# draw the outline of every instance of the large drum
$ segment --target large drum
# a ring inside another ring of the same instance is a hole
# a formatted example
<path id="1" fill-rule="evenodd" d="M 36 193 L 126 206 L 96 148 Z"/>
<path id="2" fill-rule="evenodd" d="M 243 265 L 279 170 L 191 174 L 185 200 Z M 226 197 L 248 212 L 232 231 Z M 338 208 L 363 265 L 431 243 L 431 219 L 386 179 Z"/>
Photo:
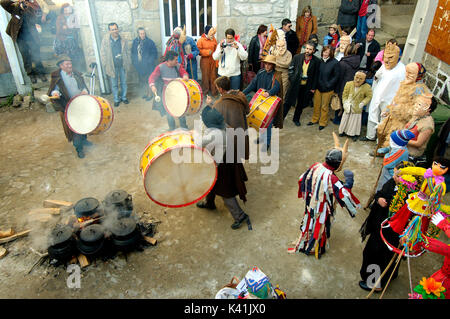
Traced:
<path id="1" fill-rule="evenodd" d="M 261 95 L 264 91 L 263 89 L 259 89 L 255 94 L 250 102 L 250 111 L 247 117 L 248 126 L 257 129 L 264 129 L 268 127 L 271 121 L 275 115 L 280 105 L 281 99 L 275 96 L 270 96 L 266 98 Z"/>
<path id="2" fill-rule="evenodd" d="M 113 121 L 114 115 L 113 110 L 108 101 L 100 97 L 86 94 L 82 95 L 78 95 L 72 98 L 67 104 L 65 112 L 65 120 L 70 130 L 78 134 L 97 134 L 105 131 L 110 128 Z"/>
<path id="3" fill-rule="evenodd" d="M 151 141 L 146 147 L 140 159 L 140 170 L 144 180 L 144 187 L 149 198 L 159 205 L 167 207 L 182 207 L 190 205 L 200 200 L 209 193 L 214 186 L 217 178 L 217 167 L 215 161 L 208 151 L 195 145 L 191 132 L 179 130 L 162 134 Z M 184 160 L 179 160 L 182 156 Z"/>
<path id="4" fill-rule="evenodd" d="M 201 108 L 203 101 L 203 93 L 200 85 L 195 80 L 191 79 L 185 81 L 181 79 L 174 79 L 165 86 L 163 90 L 163 103 L 166 110 L 172 117 L 180 117 L 184 115 L 192 115 L 197 113 Z"/>

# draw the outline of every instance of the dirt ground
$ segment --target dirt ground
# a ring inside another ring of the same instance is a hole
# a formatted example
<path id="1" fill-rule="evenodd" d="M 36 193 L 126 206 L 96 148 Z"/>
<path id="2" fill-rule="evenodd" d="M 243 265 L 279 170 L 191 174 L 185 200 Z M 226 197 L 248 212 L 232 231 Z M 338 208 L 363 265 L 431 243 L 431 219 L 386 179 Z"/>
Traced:
<path id="1" fill-rule="evenodd" d="M 358 230 L 369 212 L 361 210 L 353 220 L 346 211 L 339 208 L 331 230 L 330 247 L 320 260 L 301 254 L 287 255 L 288 244 L 297 238 L 304 205 L 303 200 L 297 198 L 297 181 L 300 174 L 315 161 L 323 161 L 326 150 L 332 147 L 331 133 L 338 128 L 331 123 L 322 131 L 318 131 L 317 126 L 305 126 L 312 114 L 312 108 L 305 109 L 299 128 L 292 124 L 292 110 L 280 135 L 280 149 L 279 168 L 275 175 L 260 174 L 261 163 L 245 165 L 249 180 L 247 184 L 248 202 L 242 207 L 250 216 L 254 228 L 251 232 L 244 226 L 237 230 L 230 229 L 233 220 L 220 199 L 216 199 L 217 211 L 200 210 L 195 205 L 174 209 L 158 206 L 147 197 L 139 170 L 139 159 L 147 143 L 153 138 L 167 130 L 167 120 L 151 109 L 150 102 L 131 96 L 131 103 L 114 109 L 116 118 L 108 132 L 88 138 L 95 146 L 86 150 L 86 158 L 79 160 L 73 147 L 65 139 L 58 113 L 46 113 L 43 105 L 35 104 L 32 110 L 4 109 L 0 111 L 0 229 L 12 227 L 18 231 L 35 227 L 29 236 L 4 245 L 10 253 L 0 261 L 0 298 L 214 298 L 216 292 L 236 276 L 241 279 L 252 266 L 257 266 L 287 293 L 287 298 L 365 298 L 367 292 L 360 289 L 358 285 L 363 246 Z M 126 260 L 122 255 L 107 262 L 99 261 L 82 270 L 81 289 L 67 288 L 68 273 L 63 265 L 56 268 L 46 263 L 27 273 L 39 257 L 30 250 L 42 244 L 42 235 L 49 227 L 38 227 L 27 220 L 28 210 L 41 207 L 44 199 L 57 199 L 75 202 L 84 197 L 94 197 L 102 201 L 108 192 L 121 188 L 132 195 L 135 212 L 144 217 L 161 221 L 157 229 L 158 245 L 130 254 Z M 350 143 L 350 154 L 344 166 L 355 173 L 354 192 L 364 205 L 377 177 L 380 158 L 372 167 L 368 153 L 375 145 L 358 141 Z M 428 253 L 411 261 L 412 285 L 416 286 L 423 276 L 429 276 L 442 266 L 443 256 Z M 407 263 L 401 262 L 399 277 L 390 284 L 385 297 L 406 299 L 410 290 Z M 188 118 L 188 126 L 192 128 L 197 115 Z"/>

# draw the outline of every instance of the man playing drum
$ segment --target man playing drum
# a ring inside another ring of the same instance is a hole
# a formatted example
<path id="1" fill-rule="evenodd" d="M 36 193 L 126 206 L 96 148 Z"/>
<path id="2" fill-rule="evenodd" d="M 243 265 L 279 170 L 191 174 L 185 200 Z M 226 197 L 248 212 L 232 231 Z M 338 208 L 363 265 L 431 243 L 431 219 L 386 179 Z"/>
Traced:
<path id="1" fill-rule="evenodd" d="M 59 69 L 51 73 L 51 80 L 49 89 L 47 94 L 53 96 L 52 100 L 56 106 L 57 109 L 60 113 L 62 123 L 66 137 L 69 142 L 72 141 L 79 158 L 84 158 L 85 156 L 83 149 L 83 146 L 89 146 L 93 144 L 87 140 L 87 135 L 83 135 L 77 134 L 71 131 L 65 121 L 64 113 L 69 100 L 73 97 L 80 94 L 88 94 L 88 89 L 81 75 L 82 74 L 72 69 L 72 61 L 70 57 L 66 56 L 62 56 L 60 60 L 56 63 Z"/>
<path id="2" fill-rule="evenodd" d="M 169 127 L 169 130 L 175 130 L 176 127 L 175 120 L 171 115 L 167 113 L 162 104 L 162 100 L 161 99 L 163 87 L 168 84 L 171 80 L 182 77 L 186 82 L 189 78 L 188 74 L 181 64 L 177 62 L 178 53 L 174 51 L 168 51 L 165 56 L 165 62 L 158 65 L 148 79 L 150 88 L 155 95 L 159 97 L 159 102 L 156 97 L 153 103 L 153 109 L 159 110 L 162 116 L 167 115 L 167 119 Z M 180 126 L 187 129 L 186 119 L 184 115 L 179 118 Z"/>
<path id="3" fill-rule="evenodd" d="M 251 227 L 249 216 L 241 209 L 236 198 L 237 194 L 245 203 L 247 190 L 244 183 L 248 180 L 242 161 L 249 158 L 249 147 L 247 131 L 247 123 L 246 116 L 249 112 L 248 103 L 243 93 L 238 90 L 231 90 L 231 83 L 228 77 L 223 76 L 216 79 L 215 83 L 221 96 L 213 105 L 212 108 L 218 111 L 223 117 L 226 125 L 237 131 L 227 129 L 227 138 L 226 149 L 223 163 L 218 164 L 218 177 L 215 186 L 206 197 L 206 201 L 197 203 L 197 207 L 215 210 L 215 195 L 223 197 L 225 204 L 230 211 L 235 221 L 231 226 L 232 229 L 239 229 L 242 223 L 247 222 L 250 231 Z M 234 155 L 234 158 L 228 158 L 230 153 Z M 208 105 L 211 102 L 207 100 Z M 241 134 L 238 133 L 242 129 Z"/>
<path id="4" fill-rule="evenodd" d="M 281 73 L 275 70 L 276 62 L 276 57 L 272 55 L 267 55 L 262 61 L 264 65 L 264 69 L 259 70 L 256 77 L 252 81 L 243 92 L 246 96 L 251 92 L 255 92 L 262 88 L 265 92 L 261 94 L 264 98 L 268 98 L 270 96 L 279 96 L 281 99 L 283 96 L 283 91 Z M 267 141 L 266 146 L 268 150 L 270 148 L 271 140 L 271 131 L 273 124 L 278 128 L 283 128 L 283 115 L 282 102 L 279 102 L 280 106 L 272 119 L 270 119 L 270 123 L 267 129 Z"/>

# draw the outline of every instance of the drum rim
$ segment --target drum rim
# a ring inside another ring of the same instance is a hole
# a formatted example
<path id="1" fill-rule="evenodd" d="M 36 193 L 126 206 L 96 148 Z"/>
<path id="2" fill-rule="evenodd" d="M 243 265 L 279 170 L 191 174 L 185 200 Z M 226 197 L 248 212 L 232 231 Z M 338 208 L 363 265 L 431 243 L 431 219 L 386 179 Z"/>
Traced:
<path id="1" fill-rule="evenodd" d="M 114 120 L 114 110 L 111 106 L 109 102 L 109 101 L 102 97 L 98 97 L 101 98 L 105 101 L 106 101 L 108 105 L 111 112 L 111 122 L 110 120 L 109 125 L 104 131 L 108 130 L 111 127 Z M 90 133 L 88 134 L 94 134 L 98 133 L 96 131 L 99 127 L 100 126 L 98 125 L 96 129 Z M 102 115 L 101 119 L 103 118 L 103 108 L 102 111 Z M 100 121 L 99 125 L 102 122 L 101 121 Z"/>
<path id="2" fill-rule="evenodd" d="M 193 113 L 189 113 L 189 107 L 188 110 L 188 114 L 190 115 L 194 115 L 196 114 L 201 110 L 204 99 L 204 96 L 203 91 L 200 84 L 194 79 L 188 79 L 191 80 L 195 83 L 199 90 L 201 98 L 200 101 L 200 105 L 197 111 L 198 112 Z"/>
<path id="3" fill-rule="evenodd" d="M 164 85 L 163 90 L 163 105 L 167 113 L 171 116 L 177 118 L 179 118 L 185 115 L 189 109 L 190 103 L 190 98 L 189 91 L 184 83 L 186 81 L 176 78 L 178 79 L 174 79 L 168 83 Z M 182 83 L 188 97 L 186 107 L 184 112 L 182 115 L 178 116 L 173 115 L 169 110 L 166 104 L 165 99 L 165 92 L 168 85 L 169 84 L 174 81 L 177 81 Z"/>
<path id="4" fill-rule="evenodd" d="M 205 197 L 212 190 L 216 183 L 218 176 L 218 169 L 217 164 L 211 154 L 204 148 L 200 147 L 196 145 L 189 145 L 186 147 L 197 149 L 207 153 L 212 159 L 215 166 L 215 175 L 214 180 L 207 192 L 197 199 L 196 199 L 191 202 L 184 204 L 177 205 L 165 204 L 158 201 L 151 196 L 148 191 L 145 184 L 145 177 L 147 173 L 149 168 L 153 162 L 164 154 L 174 149 L 179 148 L 179 146 L 173 146 L 168 148 L 161 153 L 150 161 L 146 167 L 143 174 L 143 179 L 144 189 L 148 197 L 154 202 L 159 205 L 164 207 L 175 208 L 179 208 L 188 206 L 193 204 L 199 201 Z"/>
<path id="5" fill-rule="evenodd" d="M 259 126 L 259 129 L 267 129 L 269 125 L 268 116 L 270 114 L 266 114 L 264 118 L 261 123 L 262 123 L 260 128 Z M 261 93 L 264 90 L 260 88 L 254 95 L 249 104 L 250 111 L 251 109 L 250 105 L 251 105 L 255 102 L 257 98 Z M 272 114 L 276 113 L 276 112 L 280 106 L 281 98 L 277 96 L 275 102 L 276 102 L 276 106 L 274 111 Z M 262 131 L 261 133 L 263 133 Z"/>
<path id="6" fill-rule="evenodd" d="M 77 134 L 84 135 L 85 135 L 89 134 L 93 132 L 97 129 L 101 122 L 101 120 L 103 116 L 103 111 L 99 102 L 93 95 L 89 94 L 79 94 L 74 96 L 69 100 L 65 109 L 65 115 L 64 115 L 66 123 L 71 131 Z M 70 106 L 70 103 L 75 99 L 80 96 L 84 96 L 86 95 L 92 97 L 97 103 L 100 108 L 100 113 L 101 115 L 99 121 L 96 126 L 95 129 L 88 133 L 81 133 L 75 130 L 70 124 L 68 120 L 68 110 Z"/>

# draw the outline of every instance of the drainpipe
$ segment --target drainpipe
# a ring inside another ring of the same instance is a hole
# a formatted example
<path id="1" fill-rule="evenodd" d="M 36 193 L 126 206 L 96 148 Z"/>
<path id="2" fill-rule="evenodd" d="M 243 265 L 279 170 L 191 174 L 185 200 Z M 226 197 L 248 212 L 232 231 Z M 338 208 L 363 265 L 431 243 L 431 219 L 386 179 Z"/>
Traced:
<path id="1" fill-rule="evenodd" d="M 29 94 L 32 90 L 30 85 L 25 83 L 22 71 L 22 67 L 20 57 L 18 56 L 14 41 L 12 39 L 5 31 L 9 21 L 10 15 L 2 8 L 0 11 L 0 32 L 10 66 L 13 77 L 16 85 L 17 91 L 20 95 L 25 95 Z"/>
<path id="2" fill-rule="evenodd" d="M 87 12 L 89 24 L 92 36 L 93 46 L 99 76 L 98 77 L 100 85 L 101 94 L 107 94 L 111 93 L 110 89 L 108 85 L 108 81 L 105 81 L 105 77 L 104 72 L 101 61 L 100 54 L 101 37 L 100 37 L 98 29 L 97 18 L 95 8 L 94 1 L 86 0 Z"/>

